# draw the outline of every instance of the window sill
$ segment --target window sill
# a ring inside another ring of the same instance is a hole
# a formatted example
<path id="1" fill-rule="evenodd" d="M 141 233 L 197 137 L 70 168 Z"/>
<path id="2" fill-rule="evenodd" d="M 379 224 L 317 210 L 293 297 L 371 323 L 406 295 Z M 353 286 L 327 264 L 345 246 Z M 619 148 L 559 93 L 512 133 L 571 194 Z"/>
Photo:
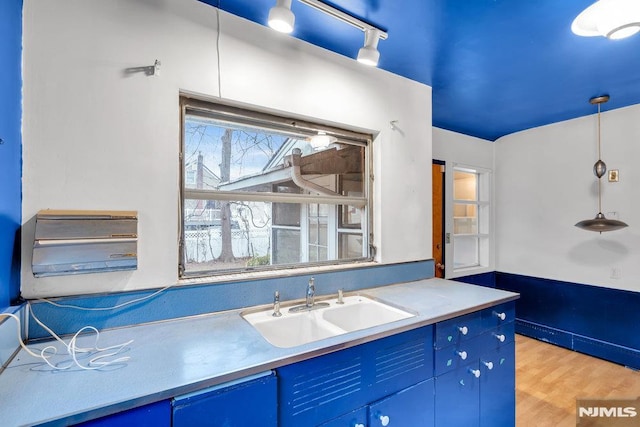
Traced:
<path id="1" fill-rule="evenodd" d="M 474 266 L 472 267 L 468 267 L 456 269 L 448 276 L 447 275 L 447 279 L 452 279 L 462 277 L 494 271 L 492 268 L 485 266 Z"/>
<path id="2" fill-rule="evenodd" d="M 178 280 L 178 286 L 184 285 L 215 284 L 253 280 L 269 279 L 292 276 L 328 272 L 356 269 L 382 265 L 374 261 L 363 261 L 361 262 L 316 266 L 275 270 L 222 274 L 204 277 L 184 278 Z"/>

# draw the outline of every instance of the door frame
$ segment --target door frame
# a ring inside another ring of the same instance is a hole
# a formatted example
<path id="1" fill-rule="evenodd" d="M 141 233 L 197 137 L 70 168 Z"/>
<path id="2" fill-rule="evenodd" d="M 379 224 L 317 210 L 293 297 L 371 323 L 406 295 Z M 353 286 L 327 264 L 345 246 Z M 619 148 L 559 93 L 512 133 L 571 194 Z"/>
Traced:
<path id="1" fill-rule="evenodd" d="M 442 169 L 442 179 L 441 210 L 440 227 L 439 225 L 441 238 L 440 241 L 442 258 L 441 263 L 446 266 L 446 255 L 446 182 L 447 184 L 446 175 L 446 162 L 441 160 L 432 159 L 432 172 L 433 170 L 433 166 L 440 166 Z M 434 214 L 435 210 L 432 205 L 432 249 L 436 244 L 435 228 L 437 227 L 436 219 Z M 434 256 L 434 277 L 438 277 L 437 274 L 438 267 L 436 266 L 437 261 Z M 446 269 L 442 269 L 442 278 L 446 278 Z M 434 184 L 432 181 L 432 196 L 434 189 Z M 433 205 L 433 196 L 432 198 L 432 203 Z"/>

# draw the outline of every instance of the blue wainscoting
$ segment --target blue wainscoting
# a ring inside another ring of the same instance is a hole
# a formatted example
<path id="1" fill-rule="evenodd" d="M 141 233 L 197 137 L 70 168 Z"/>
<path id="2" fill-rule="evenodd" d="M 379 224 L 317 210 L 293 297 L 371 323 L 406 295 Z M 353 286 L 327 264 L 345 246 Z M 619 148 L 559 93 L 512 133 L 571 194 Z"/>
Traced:
<path id="1" fill-rule="evenodd" d="M 300 274 L 268 279 L 239 281 L 226 283 L 180 286 L 172 287 L 145 301 L 113 310 L 101 311 L 82 311 L 70 308 L 59 308 L 44 302 L 32 301 L 31 306 L 33 311 L 42 322 L 58 334 L 72 334 L 88 324 L 100 329 L 118 327 L 246 307 L 271 303 L 276 290 L 280 291 L 281 301 L 285 301 L 304 298 L 308 281 L 311 274 Z M 397 283 L 432 278 L 434 273 L 434 264 L 433 259 L 399 264 L 366 266 L 330 271 L 314 274 L 317 296 L 335 294 L 342 288 L 345 292 Z M 60 298 L 54 300 L 60 304 L 66 304 L 88 308 L 111 307 L 153 294 L 154 290 Z M 49 337 L 48 333 L 34 322 L 29 322 L 29 339 Z"/>
<path id="2" fill-rule="evenodd" d="M 496 272 L 488 272 L 484 273 L 455 278 L 451 280 L 453 280 L 469 284 L 478 285 L 486 287 L 495 288 L 496 286 Z"/>
<path id="3" fill-rule="evenodd" d="M 495 272 L 495 283 L 497 288 L 520 293 L 520 298 L 516 302 L 516 332 L 577 351 L 595 356 L 640 370 L 640 336 L 634 328 L 640 324 L 640 293 L 588 285 L 565 282 L 506 273 Z"/>

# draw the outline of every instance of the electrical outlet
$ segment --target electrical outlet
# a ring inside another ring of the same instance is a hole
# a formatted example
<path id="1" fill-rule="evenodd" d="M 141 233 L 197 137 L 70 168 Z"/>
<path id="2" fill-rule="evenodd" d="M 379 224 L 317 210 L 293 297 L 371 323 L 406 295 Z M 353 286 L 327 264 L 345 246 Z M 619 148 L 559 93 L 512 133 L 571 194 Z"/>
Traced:
<path id="1" fill-rule="evenodd" d="M 620 267 L 612 267 L 611 269 L 610 278 L 613 279 L 620 279 L 621 277 L 621 271 Z"/>

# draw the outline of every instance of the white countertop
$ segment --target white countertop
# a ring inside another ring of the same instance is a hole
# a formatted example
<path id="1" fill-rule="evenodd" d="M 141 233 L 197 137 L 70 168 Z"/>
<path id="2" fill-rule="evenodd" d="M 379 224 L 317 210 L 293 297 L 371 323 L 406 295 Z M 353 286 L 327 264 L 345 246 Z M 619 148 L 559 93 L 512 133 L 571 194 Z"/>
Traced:
<path id="1" fill-rule="evenodd" d="M 131 358 L 127 362 L 93 371 L 85 371 L 75 367 L 64 371 L 54 370 L 22 349 L 0 376 L 0 419 L 5 426 L 31 425 L 49 422 L 53 425 L 84 421 L 237 379 L 305 359 L 444 320 L 518 298 L 515 293 L 440 279 L 429 279 L 352 292 L 368 295 L 415 312 L 417 316 L 388 324 L 337 336 L 292 348 L 279 348 L 270 344 L 250 325 L 240 315 L 241 310 L 230 311 L 103 331 L 100 338 L 102 346 L 113 345 L 135 339 L 123 354 Z M 30 344 L 29 348 L 37 352 L 49 342 Z M 55 360 L 70 360 L 67 356 Z"/>

